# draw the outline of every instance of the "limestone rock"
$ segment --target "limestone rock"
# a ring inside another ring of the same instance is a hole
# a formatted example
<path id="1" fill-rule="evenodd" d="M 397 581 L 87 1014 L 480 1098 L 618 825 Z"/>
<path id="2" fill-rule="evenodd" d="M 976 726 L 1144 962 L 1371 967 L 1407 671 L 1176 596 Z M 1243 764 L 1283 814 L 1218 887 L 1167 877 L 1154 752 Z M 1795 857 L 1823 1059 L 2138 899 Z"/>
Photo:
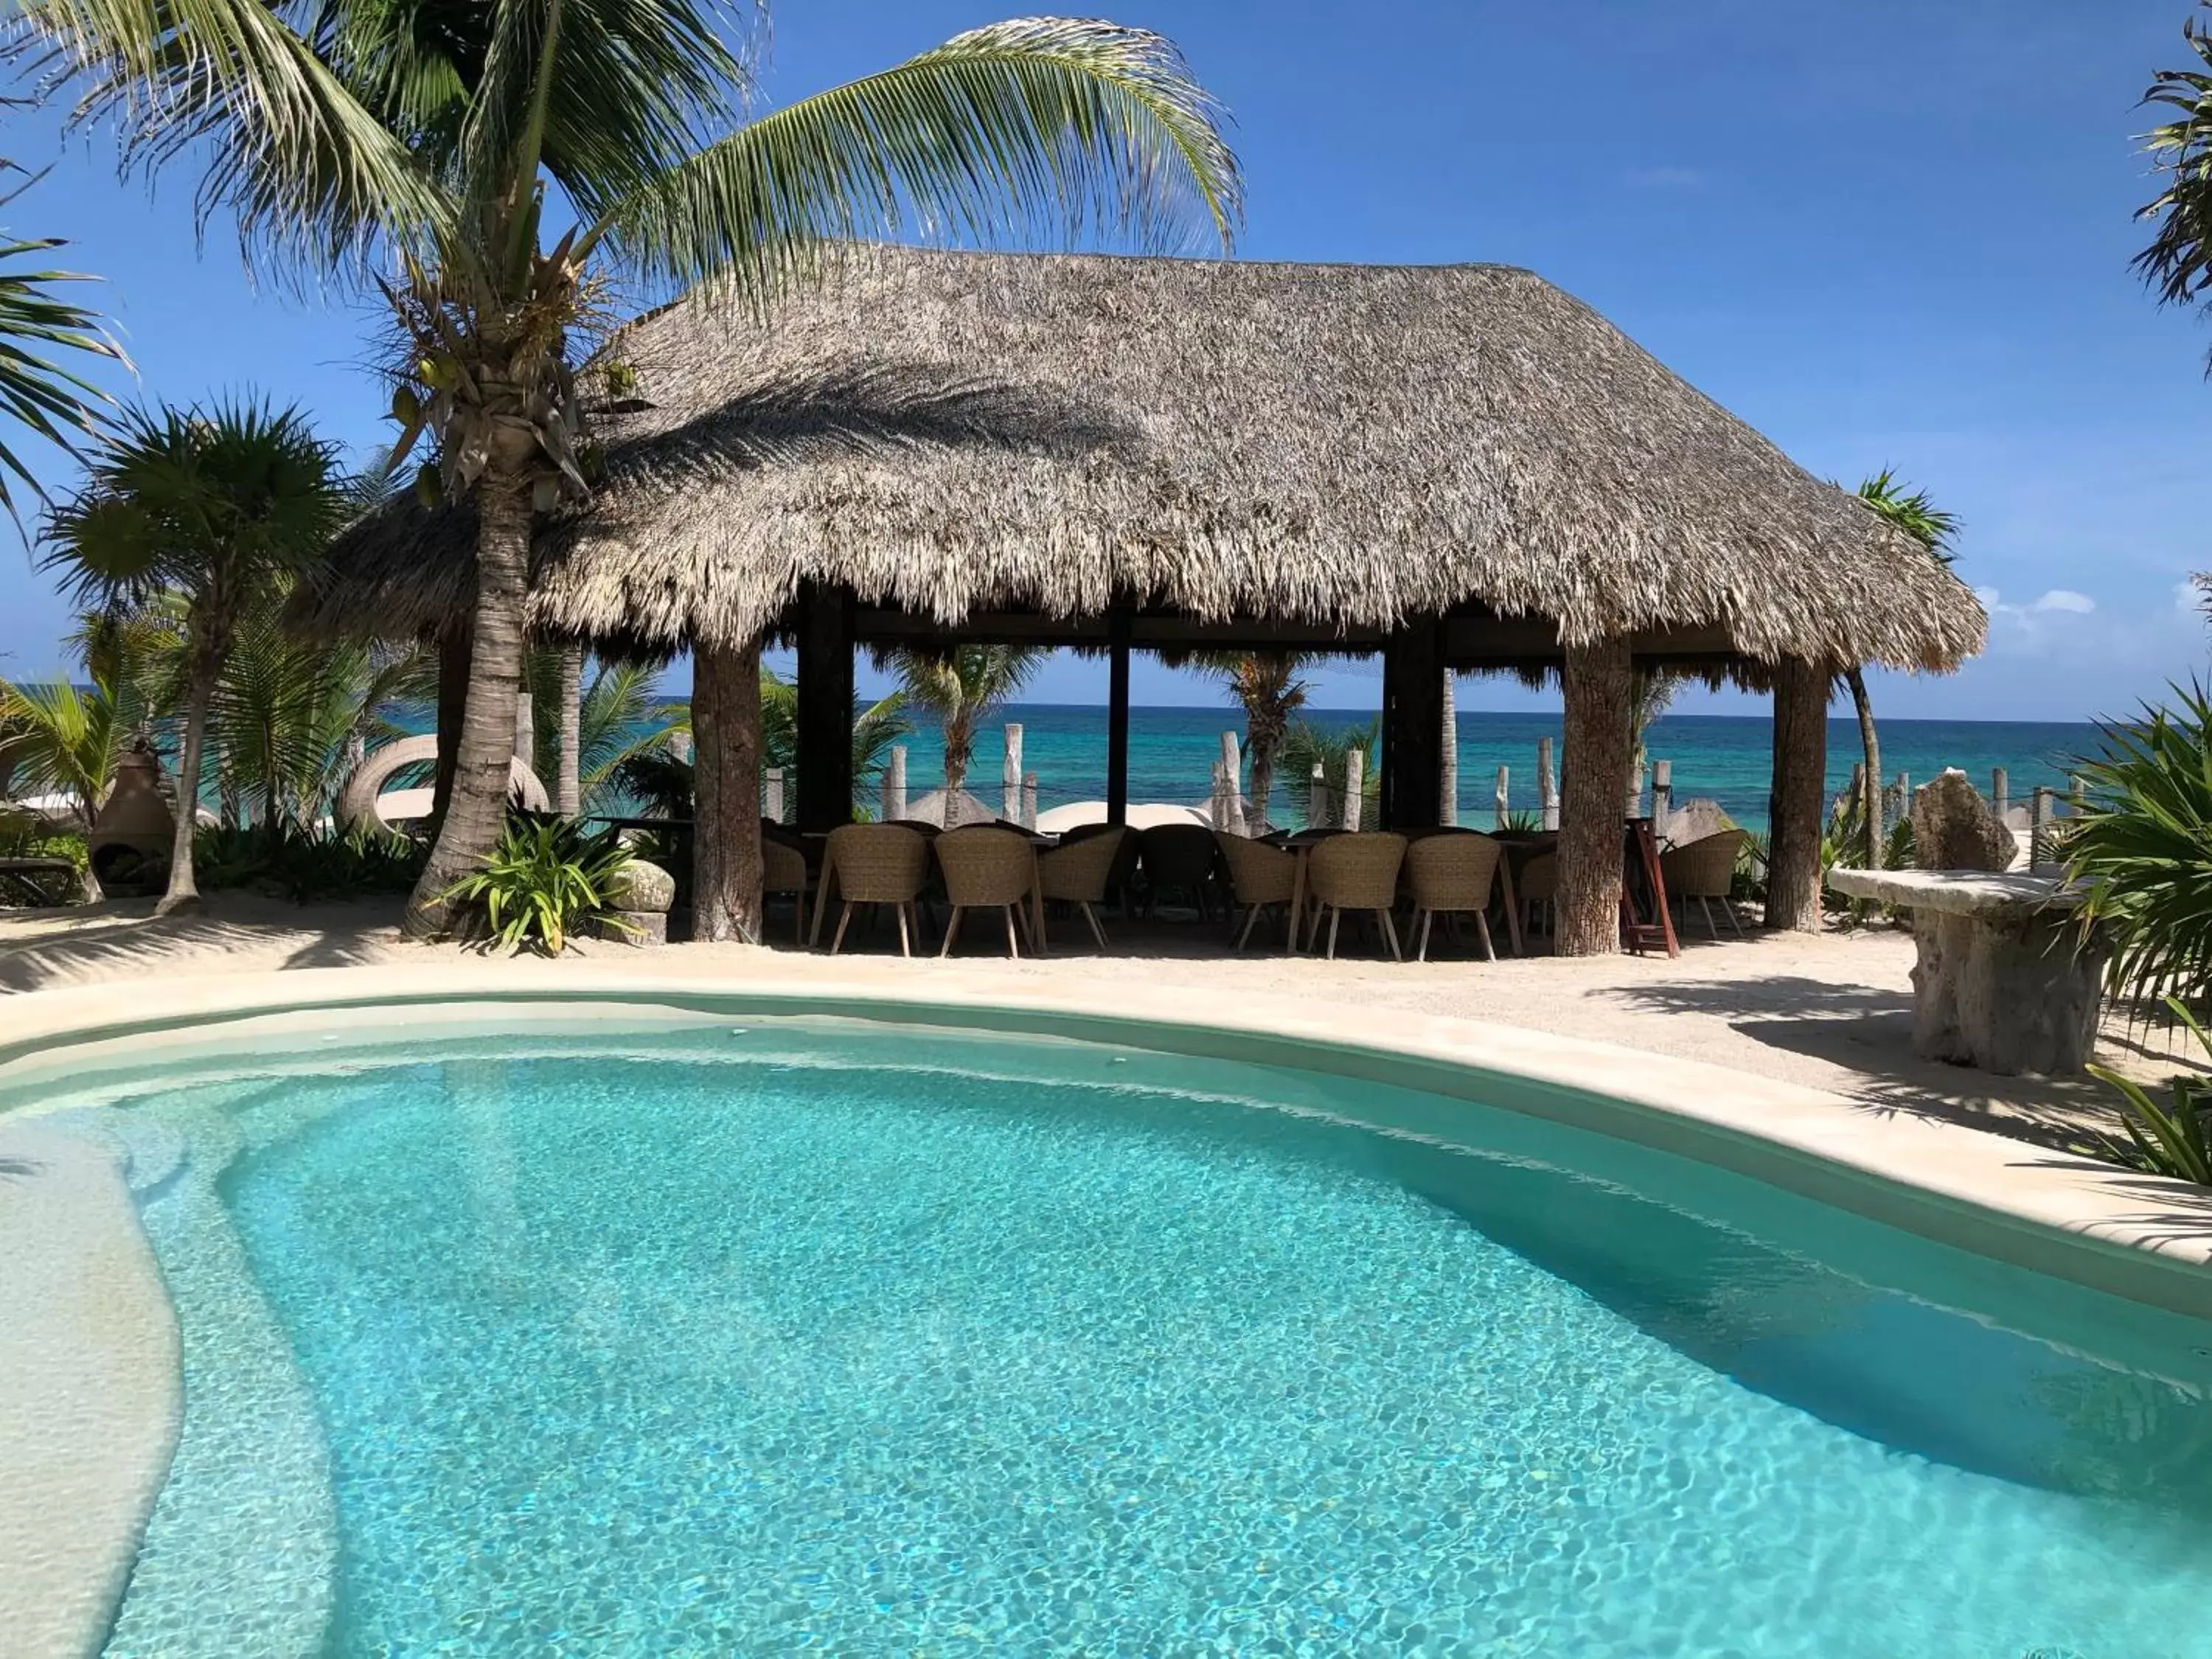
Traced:
<path id="1" fill-rule="evenodd" d="M 610 908 L 621 913 L 654 913 L 665 916 L 673 905 L 677 889 L 673 876 L 653 863 L 641 860 L 631 862 L 611 879 L 606 896 Z"/>
<path id="2" fill-rule="evenodd" d="M 1948 769 L 1918 793 L 1912 809 L 1915 863 L 1922 869 L 2002 871 L 2008 868 L 2019 851 L 2014 838 L 1961 769 Z"/>

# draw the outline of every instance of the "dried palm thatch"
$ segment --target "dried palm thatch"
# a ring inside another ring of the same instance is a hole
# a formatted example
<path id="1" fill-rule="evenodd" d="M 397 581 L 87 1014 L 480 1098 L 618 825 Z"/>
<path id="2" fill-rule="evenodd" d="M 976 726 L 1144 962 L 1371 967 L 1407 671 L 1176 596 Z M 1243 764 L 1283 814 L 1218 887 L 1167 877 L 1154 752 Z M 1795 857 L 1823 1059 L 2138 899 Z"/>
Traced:
<path id="1" fill-rule="evenodd" d="M 805 579 L 850 586 L 867 605 L 895 605 L 952 625 L 983 608 L 1091 617 L 1118 596 L 1214 622 L 1240 617 L 1370 629 L 1468 603 L 1555 622 L 1564 644 L 1655 627 L 1722 627 L 1741 653 L 1948 669 L 1980 646 L 1985 617 L 1965 585 L 1839 489 L 1814 479 L 1578 301 L 1525 270 L 1498 266 L 1325 266 L 859 247 L 763 321 L 696 295 L 622 329 L 599 358 L 605 477 L 594 506 L 541 535 L 532 605 L 541 629 L 642 647 L 738 641 L 772 628 Z M 400 503 L 348 534 L 309 624 L 417 631 L 461 609 L 472 588 L 467 514 Z"/>

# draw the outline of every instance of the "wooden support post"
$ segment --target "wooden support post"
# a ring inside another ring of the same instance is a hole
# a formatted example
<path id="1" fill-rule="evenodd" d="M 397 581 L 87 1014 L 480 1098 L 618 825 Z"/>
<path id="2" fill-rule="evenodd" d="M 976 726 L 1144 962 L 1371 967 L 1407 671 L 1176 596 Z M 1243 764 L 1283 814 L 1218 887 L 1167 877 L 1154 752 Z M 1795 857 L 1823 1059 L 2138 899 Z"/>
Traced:
<path id="1" fill-rule="evenodd" d="M 1565 762 L 1561 802 L 1554 951 L 1562 957 L 1611 954 L 1620 950 L 1625 849 L 1622 782 L 1632 758 L 1631 706 L 1632 668 L 1628 642 L 1619 638 L 1567 647 L 1563 674 Z"/>
<path id="2" fill-rule="evenodd" d="M 2004 822 L 2009 808 L 2008 778 L 2007 769 L 2001 767 L 1991 769 L 1991 800 L 1994 811 L 2001 822 Z"/>
<path id="3" fill-rule="evenodd" d="M 1383 692 L 1380 817 L 1382 827 L 1396 830 L 1433 827 L 1443 822 L 1442 761 L 1444 738 L 1441 623 L 1435 617 L 1420 617 L 1393 629 L 1383 651 Z"/>
<path id="4" fill-rule="evenodd" d="M 2048 855 L 2048 834 L 2055 792 L 2048 787 L 2038 787 L 2033 793 L 2031 815 L 2029 865 L 2030 873 L 2038 872 L 2046 861 Z"/>
<path id="5" fill-rule="evenodd" d="M 1246 833 L 1240 782 L 1242 761 L 1237 734 L 1232 730 L 1224 730 L 1221 735 L 1221 767 L 1224 779 L 1223 816 L 1217 819 L 1217 824 L 1230 833 L 1241 836 Z"/>
<path id="6" fill-rule="evenodd" d="M 1440 824 L 1456 826 L 1459 789 L 1458 735 L 1455 696 L 1455 676 L 1448 667 L 1441 675 L 1442 718 L 1441 750 Z"/>
<path id="7" fill-rule="evenodd" d="M 1778 665 L 1775 683 L 1767 896 L 1765 925 L 1771 930 L 1818 932 L 1820 921 L 1820 842 L 1826 792 L 1826 705 L 1831 678 L 1824 665 L 1786 658 Z"/>
<path id="8" fill-rule="evenodd" d="M 1494 827 L 1502 832 L 1509 828 L 1510 813 L 1510 768 L 1501 764 L 1497 770 L 1494 793 Z"/>
<path id="9" fill-rule="evenodd" d="M 880 786 L 880 819 L 887 823 L 906 818 L 908 811 L 907 745 L 896 744 L 890 748 Z"/>
<path id="10" fill-rule="evenodd" d="M 1126 825 L 1127 818 L 1130 665 L 1132 615 L 1127 605 L 1118 605 L 1109 610 L 1108 620 L 1109 654 L 1109 744 L 1107 787 L 1107 822 L 1114 826 Z"/>
<path id="11" fill-rule="evenodd" d="M 763 785 L 763 803 L 760 814 L 770 822 L 782 823 L 786 821 L 787 794 L 785 769 L 779 766 L 765 769 Z"/>
<path id="12" fill-rule="evenodd" d="M 1323 764 L 1317 761 L 1313 765 L 1310 786 L 1308 809 L 1308 827 L 1316 829 L 1327 827 L 1334 822 L 1328 804 Z"/>
<path id="13" fill-rule="evenodd" d="M 1009 822 L 1020 822 L 1021 782 L 1023 773 L 1023 726 L 1018 723 L 1007 723 L 1005 727 L 1005 758 L 1002 771 L 1002 815 Z"/>
<path id="14" fill-rule="evenodd" d="M 851 822 L 854 801 L 853 744 L 854 683 L 853 601 L 849 590 L 808 581 L 799 592 L 797 665 L 797 819 L 802 830 L 823 832 Z"/>
<path id="15" fill-rule="evenodd" d="M 1345 786 L 1340 823 L 1345 830 L 1356 832 L 1361 829 L 1364 802 L 1364 777 L 1365 754 L 1364 748 L 1356 744 L 1347 750 L 1346 759 Z"/>
<path id="16" fill-rule="evenodd" d="M 1553 758 L 1553 741 L 1547 737 L 1538 740 L 1538 786 L 1540 829 L 1547 832 L 1557 832 L 1559 828 L 1559 802 Z"/>
<path id="17" fill-rule="evenodd" d="M 1022 788 L 1022 805 L 1019 821 L 1024 828 L 1034 831 L 1036 824 L 1038 808 L 1038 780 L 1036 773 L 1028 773 L 1024 775 Z"/>
<path id="18" fill-rule="evenodd" d="M 760 805 L 760 654 L 757 642 L 738 649 L 694 646 L 692 719 L 696 744 L 693 852 L 693 937 L 707 942 L 739 939 L 757 944 L 760 937 L 762 859 Z"/>
<path id="19" fill-rule="evenodd" d="M 695 751 L 694 736 L 690 732 L 678 731 L 669 734 L 665 745 L 668 754 L 677 762 L 687 765 L 693 764 Z"/>
<path id="20" fill-rule="evenodd" d="M 1652 769 L 1652 816 L 1655 837 L 1663 841 L 1668 836 L 1672 807 L 1671 761 L 1661 760 L 1654 763 Z"/>

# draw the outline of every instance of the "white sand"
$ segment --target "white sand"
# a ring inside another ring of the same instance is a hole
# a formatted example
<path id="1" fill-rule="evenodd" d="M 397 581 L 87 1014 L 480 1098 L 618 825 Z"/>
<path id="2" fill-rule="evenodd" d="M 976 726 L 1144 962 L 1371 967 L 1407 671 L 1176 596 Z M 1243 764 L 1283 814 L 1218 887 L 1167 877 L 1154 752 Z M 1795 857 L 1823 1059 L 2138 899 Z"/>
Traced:
<path id="1" fill-rule="evenodd" d="M 1091 988 L 1183 983 L 1327 1000 L 1355 1031 L 1364 1007 L 1387 1007 L 1495 1021 L 1700 1060 L 1824 1090 L 1885 1113 L 1929 1115 L 2061 1143 L 2110 1121 L 2104 1088 L 2092 1081 L 2003 1078 L 1916 1059 L 1910 1048 L 1911 936 L 1893 930 L 1687 941 L 1681 957 L 1465 959 L 1396 965 L 1361 951 L 1333 963 L 1280 956 L 1279 938 L 1241 957 L 1228 951 L 1218 926 L 1120 923 L 1108 917 L 1113 951 L 1101 957 L 1081 939 L 1079 922 L 1054 925 L 1061 955 L 1014 963 L 992 953 L 988 929 L 979 924 L 960 953 L 962 972 L 1074 977 Z M 123 982 L 137 978 L 455 959 L 457 947 L 411 945 L 398 934 L 395 903 L 311 907 L 229 894 L 216 896 L 204 915 L 154 921 L 146 901 L 0 916 L 0 993 Z M 648 950 L 599 942 L 581 947 L 580 957 L 599 969 L 627 965 L 738 984 L 767 975 L 782 982 L 845 971 L 822 957 L 792 951 L 787 913 L 770 919 L 778 948 L 689 945 Z M 2182 1057 L 2165 1036 L 2108 1030 L 2102 1058 L 2148 1077 L 2160 1076 Z M 860 934 L 857 954 L 874 960 L 896 952 L 894 930 Z M 900 964 L 895 971 L 923 978 L 944 969 L 933 957 Z"/>

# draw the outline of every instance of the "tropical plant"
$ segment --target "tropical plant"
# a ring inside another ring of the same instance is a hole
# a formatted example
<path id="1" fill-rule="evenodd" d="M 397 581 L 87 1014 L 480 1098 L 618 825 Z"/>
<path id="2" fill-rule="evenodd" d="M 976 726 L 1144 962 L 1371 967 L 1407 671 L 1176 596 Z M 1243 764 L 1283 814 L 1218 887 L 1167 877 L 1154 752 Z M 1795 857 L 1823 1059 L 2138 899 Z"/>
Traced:
<path id="1" fill-rule="evenodd" d="M 2076 763 L 2085 789 L 2087 811 L 2073 822 L 2063 851 L 2068 874 L 2087 889 L 2084 919 L 2112 940 L 2109 975 L 2114 992 L 2152 1000 L 2177 996 L 2197 1003 L 2212 987 L 2212 701 L 2203 684 L 2173 688 L 2172 707 L 2145 707 L 2141 719 L 2101 725 L 2102 752 Z"/>
<path id="2" fill-rule="evenodd" d="M 586 833 L 577 820 L 566 818 L 520 818 L 511 821 L 501 841 L 479 869 L 454 884 L 443 896 L 478 908 L 493 942 L 511 951 L 526 944 L 547 955 L 559 955 L 579 927 L 587 923 L 626 927 L 615 914 L 614 882 L 635 861 L 613 828 Z"/>
<path id="3" fill-rule="evenodd" d="M 896 690 L 855 714 L 852 731 L 852 769 L 856 808 L 874 796 L 892 747 L 915 730 L 905 712 L 908 694 Z M 781 768 L 789 776 L 798 765 L 798 704 L 796 687 L 764 666 L 760 676 L 763 768 Z"/>
<path id="4" fill-rule="evenodd" d="M 1681 675 L 1664 668 L 1638 669 L 1632 676 L 1630 712 L 1634 774 L 1640 778 L 1648 760 L 1647 738 L 1650 726 L 1666 713 L 1685 681 Z"/>
<path id="5" fill-rule="evenodd" d="M 2094 1062 L 2086 1069 L 2122 1094 L 2124 1140 L 2103 1137 L 2102 1150 L 2117 1161 L 2132 1168 L 2205 1186 L 2212 1186 L 2212 1079 L 2180 1074 L 2169 1081 L 2170 1104 L 2161 1104 L 2138 1084 Z M 2188 1030 L 2208 1059 L 2212 1059 L 2212 1036 L 2179 999 L 2169 997 L 2165 1001 L 2172 1017 Z"/>
<path id="6" fill-rule="evenodd" d="M 2212 27 L 2200 16 L 2185 21 L 2183 37 L 2197 62 L 2192 68 L 2157 70 L 2142 103 L 2175 112 L 2175 118 L 2155 127 L 2139 141 L 2162 185 L 2158 194 L 2136 212 L 2136 219 L 2157 222 L 2153 241 L 2133 258 L 2132 266 L 2156 291 L 2161 305 L 2202 306 L 2212 284 Z M 2203 9 L 2212 9 L 2212 0 L 2203 0 Z"/>
<path id="7" fill-rule="evenodd" d="M 331 827 L 302 830 L 280 819 L 253 826 L 201 825 L 196 838 L 196 865 L 205 890 L 255 887 L 301 903 L 407 892 L 419 876 L 428 847 L 410 838 L 365 830 L 344 832 Z"/>
<path id="8" fill-rule="evenodd" d="M 1279 758 L 1281 767 L 1293 782 L 1290 787 L 1293 818 L 1304 828 L 1324 827 L 1340 823 L 1350 755 L 1356 748 L 1362 755 L 1361 809 L 1363 823 L 1371 824 L 1379 814 L 1381 781 L 1376 760 L 1380 738 L 1379 720 L 1358 726 L 1323 729 L 1301 719 L 1292 723 L 1286 732 Z M 1311 821 L 1310 783 L 1316 763 L 1322 768 L 1328 814 L 1318 825 Z"/>
<path id="9" fill-rule="evenodd" d="M 295 408 L 277 411 L 258 402 L 229 401 L 203 409 L 133 409 L 92 457 L 87 485 L 68 502 L 49 511 L 44 527 L 42 567 L 59 571 L 77 598 L 126 611 L 166 593 L 180 601 L 184 614 L 184 721 L 179 748 L 175 838 L 159 915 L 197 902 L 192 842 L 210 708 L 232 639 L 248 606 L 318 557 L 346 505 L 334 455 Z"/>
<path id="10" fill-rule="evenodd" d="M 672 733 L 689 731 L 689 706 L 659 696 L 659 668 L 645 662 L 594 662 L 588 681 L 579 678 L 574 713 L 580 811 L 607 811 L 621 791 L 615 780 L 618 770 L 630 757 L 661 748 Z M 541 779 L 555 779 L 562 768 L 560 714 L 567 694 L 568 653 L 556 649 L 532 649 L 526 654 L 526 687 L 532 691 L 534 709 L 552 711 L 555 717 L 534 726 L 532 765 Z"/>
<path id="11" fill-rule="evenodd" d="M 89 826 L 122 756 L 134 743 L 145 741 L 162 709 L 157 699 L 167 678 L 159 658 L 173 648 L 173 638 L 157 615 L 126 617 L 95 613 L 82 617 L 68 640 L 91 684 L 85 689 L 60 678 L 48 682 L 0 682 L 0 720 L 9 730 L 8 757 L 16 786 L 26 793 L 62 793 L 72 798 L 80 823 Z"/>
<path id="12" fill-rule="evenodd" d="M 67 270 L 21 268 L 67 244 L 56 238 L 22 239 L 0 231 L 0 416 L 71 453 L 78 439 L 100 431 L 112 403 L 107 395 L 61 358 L 96 357 L 125 362 L 122 352 L 101 329 L 95 313 L 58 295 L 59 285 L 97 280 Z M 10 480 L 43 498 L 43 491 L 22 456 L 5 441 L 0 441 L 0 508 L 18 516 Z M 0 196 L 0 209 L 14 202 L 35 177 Z M 0 170 L 14 165 L 0 160 Z"/>
<path id="13" fill-rule="evenodd" d="M 937 718 L 943 735 L 945 786 L 948 803 L 962 791 L 972 757 L 977 726 L 1020 694 L 1049 654 L 1042 648 L 1006 646 L 962 645 L 942 651 L 902 649 L 895 653 L 892 665 L 901 679 L 907 703 Z"/>
<path id="14" fill-rule="evenodd" d="M 1956 516 L 1938 507 L 1925 489 L 1908 489 L 1887 466 L 1881 471 L 1862 481 L 1856 493 L 1858 499 L 1893 527 L 1903 532 L 1940 562 L 1948 566 L 1955 558 L 1951 545 L 1960 524 Z M 1881 765 L 1878 733 L 1861 664 L 1850 664 L 1841 672 L 1852 698 L 1863 750 L 1863 788 L 1866 794 L 1859 807 L 1860 844 L 1849 856 L 1863 856 L 1868 868 L 1883 868 L 1887 839 L 1881 809 Z"/>
<path id="15" fill-rule="evenodd" d="M 402 340 L 393 406 L 402 455 L 427 432 L 437 453 L 420 477 L 426 495 L 474 499 L 477 589 L 470 682 L 450 803 L 408 920 L 414 932 L 442 927 L 446 893 L 497 840 L 504 819 L 532 514 L 591 489 L 570 345 L 617 275 L 661 289 L 707 279 L 755 303 L 819 266 L 827 244 L 917 228 L 946 240 L 975 243 L 1056 228 L 1164 245 L 1206 226 L 1224 246 L 1239 207 L 1240 182 L 1213 104 L 1160 36 L 1096 21 L 1027 19 L 971 30 L 900 65 L 745 122 L 754 82 L 743 52 L 718 32 L 727 14 L 689 0 L 641 8 L 618 0 L 491 0 L 477 7 L 396 7 L 369 0 L 268 7 L 238 0 L 115 7 L 83 0 L 19 0 L 20 24 L 88 83 L 80 111 L 118 125 L 128 163 L 206 158 L 202 206 L 231 210 L 250 251 L 296 270 L 372 274 L 391 304 Z M 547 246 L 542 224 L 549 198 L 574 222 Z"/>
<path id="16" fill-rule="evenodd" d="M 1194 659 L 1201 669 L 1220 681 L 1245 714 L 1245 750 L 1249 767 L 1249 797 L 1253 814 L 1264 823 L 1270 808 L 1274 771 L 1292 717 L 1304 706 L 1310 688 L 1299 673 L 1311 659 L 1311 653 L 1288 653 L 1216 652 L 1201 653 Z"/>

